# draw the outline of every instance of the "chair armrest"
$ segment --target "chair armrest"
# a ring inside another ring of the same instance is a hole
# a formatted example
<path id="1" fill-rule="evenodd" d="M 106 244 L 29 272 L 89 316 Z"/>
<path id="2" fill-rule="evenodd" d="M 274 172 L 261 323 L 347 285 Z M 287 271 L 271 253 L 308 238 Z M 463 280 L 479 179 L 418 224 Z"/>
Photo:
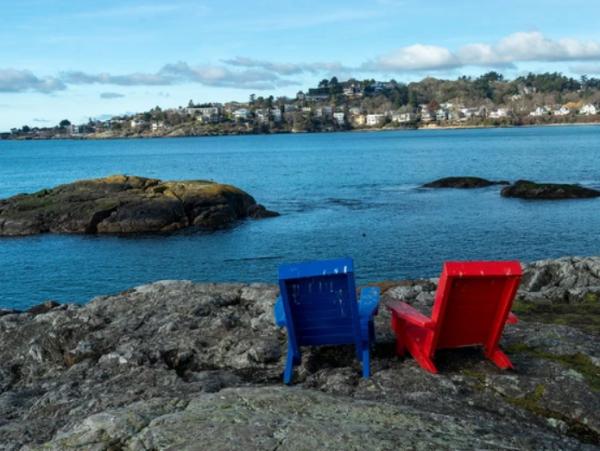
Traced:
<path id="1" fill-rule="evenodd" d="M 286 317 L 282 299 L 279 295 L 274 306 L 274 316 L 276 325 L 281 327 L 286 326 Z"/>
<path id="2" fill-rule="evenodd" d="M 511 312 L 509 312 L 506 322 L 506 324 L 517 324 L 519 320 L 518 317 Z"/>
<path id="3" fill-rule="evenodd" d="M 359 317 L 362 319 L 370 319 L 372 316 L 377 314 L 379 304 L 380 294 L 380 287 L 366 287 L 361 289 L 360 300 L 358 305 L 359 311 Z"/>
<path id="4" fill-rule="evenodd" d="M 432 320 L 428 317 L 424 315 L 413 307 L 406 303 L 399 301 L 395 301 L 387 305 L 388 309 L 395 315 L 408 322 L 417 326 L 427 328 L 431 328 L 434 324 Z"/>

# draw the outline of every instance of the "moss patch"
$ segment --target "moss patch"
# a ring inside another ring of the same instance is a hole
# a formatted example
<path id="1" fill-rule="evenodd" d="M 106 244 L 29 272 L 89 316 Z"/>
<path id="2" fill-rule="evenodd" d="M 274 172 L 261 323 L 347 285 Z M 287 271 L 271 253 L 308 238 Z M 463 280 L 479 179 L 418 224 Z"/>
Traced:
<path id="1" fill-rule="evenodd" d="M 534 413 L 541 414 L 537 412 L 542 408 L 539 406 L 539 402 L 543 396 L 545 392 L 545 385 L 539 384 L 535 387 L 534 391 L 529 393 L 522 397 L 507 397 L 510 403 L 517 406 Z"/>
<path id="2" fill-rule="evenodd" d="M 598 293 L 593 292 L 589 292 L 584 295 L 584 302 L 588 304 L 592 304 L 599 303 L 600 299 L 600 297 Z"/>
<path id="3" fill-rule="evenodd" d="M 486 387 L 486 376 L 483 372 L 479 371 L 469 368 L 465 368 L 459 372 L 464 376 L 474 380 L 474 388 L 477 390 L 484 390 Z"/>
<path id="4" fill-rule="evenodd" d="M 518 343 L 505 348 L 506 352 L 511 353 L 524 353 L 531 356 L 555 362 L 560 364 L 566 368 L 574 370 L 582 375 L 592 390 L 600 393 L 600 367 L 596 366 L 586 354 L 578 353 L 563 355 L 553 354 L 522 343 Z"/>
<path id="5" fill-rule="evenodd" d="M 578 328 L 588 333 L 596 335 L 600 335 L 600 302 L 598 302 L 598 294 L 589 292 L 584 297 L 584 302 L 577 304 L 557 303 L 559 302 L 533 303 L 517 300 L 513 306 L 513 310 L 518 316 L 527 321 L 566 325 Z"/>
<path id="6" fill-rule="evenodd" d="M 549 419 L 553 418 L 563 421 L 567 426 L 567 434 L 578 439 L 580 441 L 586 443 L 596 444 L 600 443 L 600 434 L 588 426 L 559 412 L 554 411 L 541 405 L 540 402 L 544 395 L 546 390 L 544 385 L 538 384 L 533 391 L 521 397 L 506 397 L 507 402 L 513 405 L 536 415 Z"/>

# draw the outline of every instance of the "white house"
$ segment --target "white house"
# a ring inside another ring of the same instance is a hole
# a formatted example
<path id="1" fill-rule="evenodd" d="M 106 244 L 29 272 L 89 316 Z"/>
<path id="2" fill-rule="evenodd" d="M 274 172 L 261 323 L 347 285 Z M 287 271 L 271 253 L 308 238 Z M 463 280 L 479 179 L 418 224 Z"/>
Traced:
<path id="1" fill-rule="evenodd" d="M 383 124 L 386 116 L 383 114 L 367 114 L 366 117 L 366 125 L 369 126 L 378 126 Z"/>
<path id="2" fill-rule="evenodd" d="M 436 112 L 436 120 L 439 121 L 444 121 L 448 119 L 448 110 L 444 108 L 439 108 Z"/>
<path id="3" fill-rule="evenodd" d="M 421 106 L 420 104 L 420 111 L 421 121 L 424 122 L 430 122 L 434 120 L 435 118 L 434 114 L 431 112 L 426 104 L 422 104 Z"/>
<path id="4" fill-rule="evenodd" d="M 495 110 L 493 110 L 489 112 L 489 118 L 494 119 L 499 119 L 508 117 L 510 112 L 508 109 L 504 108 L 498 108 Z"/>
<path id="5" fill-rule="evenodd" d="M 536 107 L 535 110 L 531 111 L 529 114 L 529 116 L 536 117 L 540 117 L 548 114 L 548 110 L 547 107 L 543 106 L 545 107 Z"/>
<path id="6" fill-rule="evenodd" d="M 405 123 L 414 122 L 417 118 L 415 113 L 409 112 L 405 112 L 407 113 L 396 113 L 392 114 L 391 118 L 393 122 L 401 123 Z"/>
<path id="7" fill-rule="evenodd" d="M 258 109 L 255 112 L 256 119 L 261 123 L 265 123 L 269 121 L 269 114 L 268 110 Z"/>
<path id="8" fill-rule="evenodd" d="M 66 126 L 66 131 L 68 135 L 76 135 L 80 133 L 80 129 L 79 126 L 72 124 L 68 124 L 70 125 Z"/>
<path id="9" fill-rule="evenodd" d="M 250 115 L 250 111 L 248 109 L 244 108 L 240 108 L 232 112 L 233 117 L 237 120 L 244 120 L 248 119 Z"/>
<path id="10" fill-rule="evenodd" d="M 210 106 L 212 107 L 202 107 L 198 108 L 198 112 L 204 117 L 210 120 L 218 119 L 221 113 L 221 109 L 220 108 L 215 106 Z"/>
<path id="11" fill-rule="evenodd" d="M 280 108 L 272 108 L 270 112 L 274 122 L 281 122 L 282 120 L 282 113 Z"/>
<path id="12" fill-rule="evenodd" d="M 579 110 L 579 114 L 586 115 L 595 115 L 599 113 L 599 108 L 592 104 L 586 104 Z"/>
<path id="13" fill-rule="evenodd" d="M 130 122 L 130 127 L 133 128 L 138 128 L 146 125 L 146 123 L 144 120 L 140 119 L 132 119 Z"/>
<path id="14" fill-rule="evenodd" d="M 220 113 L 220 108 L 213 106 L 209 106 L 207 107 L 188 107 L 185 109 L 187 114 L 192 115 L 196 115 L 198 114 L 202 116 L 207 117 L 218 116 Z"/>
<path id="15" fill-rule="evenodd" d="M 473 117 L 477 117 L 481 115 L 480 110 L 479 108 L 466 108 L 464 107 L 459 109 L 459 113 L 461 120 L 467 120 Z"/>
<path id="16" fill-rule="evenodd" d="M 151 130 L 154 132 L 158 131 L 160 129 L 164 128 L 164 122 L 160 121 L 161 122 L 152 122 L 151 125 Z"/>
<path id="17" fill-rule="evenodd" d="M 333 114 L 333 118 L 336 123 L 340 125 L 343 125 L 345 122 L 345 113 L 343 112 L 336 112 L 334 113 Z"/>
<path id="18" fill-rule="evenodd" d="M 570 109 L 565 106 L 561 106 L 561 108 L 553 112 L 553 115 L 558 116 L 565 116 L 570 114 Z"/>
<path id="19" fill-rule="evenodd" d="M 343 90 L 343 94 L 348 97 L 360 97 L 363 95 L 363 91 L 359 83 L 352 83 L 345 86 L 344 86 Z"/>

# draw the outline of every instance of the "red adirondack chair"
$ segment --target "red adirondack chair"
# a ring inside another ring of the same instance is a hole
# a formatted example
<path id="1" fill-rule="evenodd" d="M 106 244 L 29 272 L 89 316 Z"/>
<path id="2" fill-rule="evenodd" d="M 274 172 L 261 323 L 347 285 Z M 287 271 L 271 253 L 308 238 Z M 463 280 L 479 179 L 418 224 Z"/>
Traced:
<path id="1" fill-rule="evenodd" d="M 407 349 L 423 369 L 433 373 L 438 373 L 433 361 L 435 351 L 439 349 L 483 345 L 485 356 L 501 368 L 505 369 L 513 367 L 508 357 L 500 349 L 498 345 L 505 323 L 517 323 L 517 318 L 510 311 L 522 274 L 520 263 L 516 261 L 492 261 L 488 262 L 445 262 L 436 293 L 431 319 L 408 304 L 398 301 L 387 305 L 392 314 L 392 328 L 396 336 L 396 351 L 401 357 Z"/>

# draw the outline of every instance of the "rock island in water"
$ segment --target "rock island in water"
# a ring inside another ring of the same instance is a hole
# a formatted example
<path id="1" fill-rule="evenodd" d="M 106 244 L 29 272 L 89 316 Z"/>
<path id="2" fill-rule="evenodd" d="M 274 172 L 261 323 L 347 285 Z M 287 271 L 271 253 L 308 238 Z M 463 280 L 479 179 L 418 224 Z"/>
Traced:
<path id="1" fill-rule="evenodd" d="M 239 219 L 278 216 L 256 202 L 251 195 L 234 186 L 199 180 L 183 181 L 163 181 L 156 179 L 124 175 L 117 175 L 104 178 L 79 181 L 30 194 L 22 194 L 0 201 L 0 236 L 20 236 L 50 232 L 54 233 L 121 234 L 169 232 L 189 227 L 195 227 L 205 230 L 213 230 L 229 226 Z"/>

